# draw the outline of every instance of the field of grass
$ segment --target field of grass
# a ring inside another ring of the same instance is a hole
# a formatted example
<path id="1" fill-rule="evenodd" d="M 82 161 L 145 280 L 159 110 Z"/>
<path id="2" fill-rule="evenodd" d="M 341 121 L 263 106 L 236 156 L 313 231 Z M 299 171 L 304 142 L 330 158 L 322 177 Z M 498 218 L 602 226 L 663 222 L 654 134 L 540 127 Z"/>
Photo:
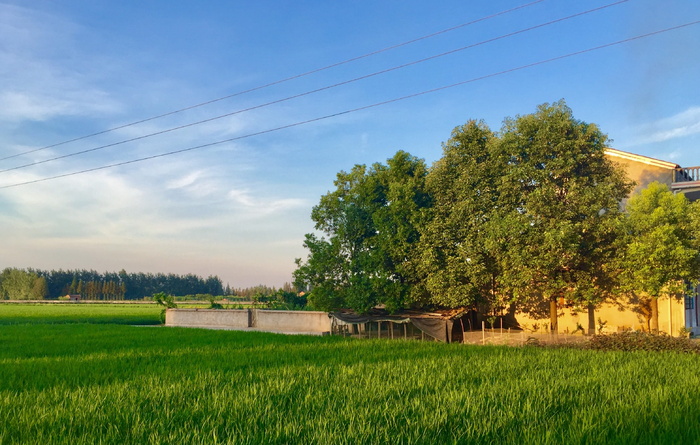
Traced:
<path id="1" fill-rule="evenodd" d="M 634 444 L 699 443 L 700 425 L 697 421 L 700 404 L 700 357 L 691 354 L 468 346 L 388 340 L 355 340 L 338 337 L 286 336 L 262 333 L 98 324 L 34 324 L 0 326 L 0 443 L 43 444 L 260 443 L 347 444 L 376 443 L 409 444 L 459 443 L 574 444 L 625 443 Z"/>
<path id="2" fill-rule="evenodd" d="M 0 305 L 0 326 L 14 324 L 41 324 L 74 323 L 119 324 L 142 325 L 152 325 L 161 323 L 160 316 L 163 307 L 153 304 L 92 304 L 73 303 L 51 304 L 11 304 L 5 303 Z"/>

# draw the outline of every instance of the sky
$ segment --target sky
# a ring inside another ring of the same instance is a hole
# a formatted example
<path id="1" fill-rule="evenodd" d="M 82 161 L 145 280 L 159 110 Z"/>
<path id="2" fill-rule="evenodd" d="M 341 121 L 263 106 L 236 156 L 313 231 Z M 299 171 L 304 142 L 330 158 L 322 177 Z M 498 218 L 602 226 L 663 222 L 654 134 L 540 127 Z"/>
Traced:
<path id="1" fill-rule="evenodd" d="M 314 232 L 310 211 L 332 187 L 336 174 L 357 164 L 384 162 L 400 149 L 433 164 L 453 129 L 471 119 L 481 119 L 497 131 L 505 118 L 534 112 L 538 105 L 564 99 L 578 120 L 595 123 L 612 139 L 611 147 L 689 166 L 700 166 L 700 23 L 619 44 L 614 43 L 700 20 L 700 3 L 696 0 L 592 0 L 572 2 L 568 0 L 398 0 L 338 2 L 304 1 L 184 1 L 0 0 L 0 268 L 66 269 L 216 275 L 233 287 L 290 283 L 297 258 L 305 258 L 304 234 Z"/>

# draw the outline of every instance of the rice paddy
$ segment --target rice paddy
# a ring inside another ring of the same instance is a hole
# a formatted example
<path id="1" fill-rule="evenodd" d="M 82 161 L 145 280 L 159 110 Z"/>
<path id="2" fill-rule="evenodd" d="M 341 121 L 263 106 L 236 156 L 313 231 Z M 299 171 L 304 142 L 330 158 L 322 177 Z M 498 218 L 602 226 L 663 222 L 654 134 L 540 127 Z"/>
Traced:
<path id="1" fill-rule="evenodd" d="M 154 304 L 109 304 L 82 303 L 40 304 L 11 304 L 5 303 L 0 305 L 0 326 L 12 324 L 48 324 L 77 323 L 110 324 L 153 325 L 161 323 L 160 314 L 162 307 Z"/>
<path id="2" fill-rule="evenodd" d="M 32 444 L 269 443 L 329 444 L 388 443 L 406 444 L 461 443 L 573 444 L 626 443 L 632 444 L 699 443 L 700 357 L 678 353 L 620 352 L 447 344 L 397 340 L 358 340 L 335 337 L 285 336 L 265 333 L 78 323 L 8 324 L 0 327 L 0 443 Z"/>

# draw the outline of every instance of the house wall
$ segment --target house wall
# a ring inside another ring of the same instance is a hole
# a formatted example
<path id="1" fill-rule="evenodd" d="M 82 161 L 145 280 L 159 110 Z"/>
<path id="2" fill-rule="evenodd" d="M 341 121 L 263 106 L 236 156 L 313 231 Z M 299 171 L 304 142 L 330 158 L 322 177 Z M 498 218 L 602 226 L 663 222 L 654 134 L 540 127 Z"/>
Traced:
<path id="1" fill-rule="evenodd" d="M 236 310 L 230 309 L 167 309 L 166 314 L 166 326 L 181 327 L 199 327 L 229 329 L 246 329 L 272 332 L 295 333 L 326 333 L 331 331 L 331 321 L 327 312 L 303 311 L 285 311 L 250 309 Z"/>
<path id="2" fill-rule="evenodd" d="M 608 333 L 619 332 L 627 330 L 643 331 L 647 330 L 646 322 L 643 316 L 633 311 L 631 307 L 620 308 L 616 305 L 604 304 L 595 310 L 596 333 L 599 331 L 599 320 L 605 323 L 602 333 Z M 678 336 L 682 327 L 686 327 L 686 312 L 684 300 L 663 298 L 658 300 L 659 316 L 659 330 L 674 336 Z M 584 310 L 580 312 L 565 308 L 559 310 L 558 325 L 558 333 L 572 333 L 577 330 L 578 325 L 582 326 L 586 333 L 588 329 L 588 313 Z M 516 313 L 515 318 L 519 325 L 527 331 L 533 331 L 534 325 L 539 325 L 539 331 L 544 332 L 549 323 L 549 318 L 535 319 L 523 313 Z"/>
<path id="3" fill-rule="evenodd" d="M 609 158 L 624 169 L 628 178 L 633 180 L 637 183 L 631 194 L 637 193 L 652 182 L 657 181 L 661 183 L 666 184 L 670 187 L 673 182 L 674 169 L 668 167 L 648 164 L 616 157 Z"/>

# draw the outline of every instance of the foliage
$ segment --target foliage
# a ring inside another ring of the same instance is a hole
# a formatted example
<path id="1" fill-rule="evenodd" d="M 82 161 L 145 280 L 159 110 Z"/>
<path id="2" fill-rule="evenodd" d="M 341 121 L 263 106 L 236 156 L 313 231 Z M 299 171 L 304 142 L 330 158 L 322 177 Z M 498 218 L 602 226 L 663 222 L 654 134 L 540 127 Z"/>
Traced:
<path id="1" fill-rule="evenodd" d="M 210 297 L 208 300 L 210 304 L 209 308 L 212 309 L 223 309 L 223 305 L 217 301 L 215 297 L 211 296 Z"/>
<path id="2" fill-rule="evenodd" d="M 595 125 L 576 120 L 564 102 L 542 105 L 532 114 L 506 120 L 500 132 L 494 133 L 481 121 L 471 121 L 455 129 L 443 149 L 443 156 L 428 171 L 421 162 L 401 151 L 385 165 L 356 166 L 348 173 L 340 171 L 335 182 L 336 190 L 324 195 L 311 214 L 317 228 L 325 237 L 308 234 L 305 243 L 310 255 L 305 263 L 298 261 L 297 284 L 311 287 L 310 303 L 322 309 L 347 307 L 362 313 L 381 303 L 391 310 L 407 307 L 472 307 L 493 315 L 514 305 L 539 317 L 549 306 L 553 327 L 556 331 L 556 301 L 567 300 L 581 307 L 591 307 L 612 296 L 618 271 L 612 266 L 621 233 L 619 203 L 632 188 L 623 172 L 604 156 L 607 138 Z"/>
<path id="3" fill-rule="evenodd" d="M 506 120 L 500 136 L 497 153 L 508 161 L 501 183 L 501 204 L 507 207 L 505 232 L 510 246 L 505 252 L 505 262 L 509 267 L 503 269 L 502 281 L 516 302 L 524 303 L 535 298 L 535 302 L 549 301 L 552 306 L 560 299 L 572 301 L 582 306 L 599 303 L 612 292 L 614 285 L 614 271 L 609 268 L 616 251 L 620 217 L 619 202 L 630 192 L 631 185 L 623 172 L 603 155 L 608 139 L 596 126 L 575 119 L 570 109 L 562 102 L 540 105 L 536 113 Z M 551 326 L 556 330 L 556 310 L 551 310 Z"/>
<path id="4" fill-rule="evenodd" d="M 261 284 L 254 286 L 243 288 L 239 288 L 229 289 L 229 292 L 225 295 L 230 295 L 242 297 L 249 299 L 254 295 L 261 295 L 267 297 L 272 295 L 279 291 L 290 292 L 297 292 L 297 289 L 290 283 L 287 282 L 283 284 L 282 288 L 278 289 L 273 286 L 269 286 Z"/>
<path id="5" fill-rule="evenodd" d="M 681 354 L 489 347 L 381 340 L 352 341 L 337 337 L 286 336 L 246 332 L 144 328 L 101 325 L 8 326 L 0 330 L 0 361 L 4 373 L 0 383 L 0 443 L 86 444 L 91 443 L 145 444 L 150 443 L 297 443 L 302 444 L 401 443 L 422 444 L 445 443 L 593 444 L 602 443 L 654 444 L 665 443 L 695 443 L 700 435 L 697 413 L 697 356 Z"/>
<path id="6" fill-rule="evenodd" d="M 700 220 L 700 208 L 697 204 L 691 205 L 683 194 L 675 194 L 664 184 L 653 182 L 639 193 L 631 197 L 627 203 L 625 225 L 628 240 L 620 258 L 620 267 L 623 271 L 623 286 L 631 297 L 631 302 L 637 304 L 639 312 L 651 321 L 651 330 L 655 332 L 658 328 L 658 297 L 681 297 L 687 290 L 687 282 L 696 282 L 700 277 L 700 241 L 697 224 Z"/>
<path id="7" fill-rule="evenodd" d="M 167 309 L 172 308 L 177 308 L 177 304 L 176 304 L 172 295 L 167 294 L 165 292 L 161 292 L 153 294 L 152 298 L 155 302 L 163 307 L 160 316 L 161 323 L 165 323 L 165 316 Z"/>
<path id="8" fill-rule="evenodd" d="M 379 304 L 384 304 L 390 312 L 410 305 L 422 296 L 415 267 L 416 247 L 419 236 L 420 210 L 428 205 L 428 197 L 424 190 L 426 168 L 423 161 L 400 151 L 385 164 L 376 163 L 369 168 L 364 165 L 357 165 L 349 172 L 340 171 L 335 182 L 336 189 L 321 197 L 320 203 L 311 212 L 316 229 L 326 236 L 307 234 L 304 245 L 310 251 L 306 263 L 298 259 L 295 280 L 296 287 L 310 289 L 309 303 L 316 308 L 327 310 L 348 307 L 362 313 Z"/>
<path id="9" fill-rule="evenodd" d="M 594 307 L 606 301 L 620 302 L 622 289 L 635 300 L 636 310 L 647 318 L 658 318 L 657 299 L 662 295 L 681 295 L 688 283 L 700 279 L 700 202 L 689 205 L 682 194 L 676 196 L 654 184 L 638 198 L 629 199 L 626 214 L 620 206 L 633 186 L 623 170 L 604 155 L 609 138 L 594 125 L 576 119 L 564 101 L 539 106 L 535 113 L 506 119 L 497 133 L 475 119 L 453 130 L 440 159 L 428 170 L 422 161 L 400 151 L 385 164 L 357 165 L 349 172 L 341 171 L 334 182 L 335 189 L 323 196 L 311 215 L 318 233 L 306 234 L 304 245 L 309 252 L 306 260 L 297 259 L 296 288 L 310 290 L 309 305 L 324 310 L 349 308 L 362 313 L 382 304 L 390 311 L 411 307 L 423 309 L 465 307 L 493 316 L 518 310 L 540 319 L 549 312 L 549 331 L 557 332 L 557 317 L 563 306 L 589 311 L 588 333 L 595 333 Z"/>
<path id="10" fill-rule="evenodd" d="M 172 294 L 181 295 L 202 293 L 203 294 L 221 295 L 224 293 L 221 280 L 215 276 L 210 276 L 205 279 L 192 274 L 182 275 L 169 274 L 129 273 L 125 271 L 100 273 L 93 270 L 52 270 L 48 271 L 32 269 L 23 270 L 19 269 L 7 268 L 2 275 L 9 273 L 17 275 L 21 274 L 25 277 L 20 291 L 12 290 L 15 295 L 25 296 L 29 293 L 33 299 L 40 299 L 45 298 L 53 299 L 70 294 L 81 294 L 83 299 L 92 300 L 108 300 L 141 299 L 163 289 Z M 6 295 L 0 288 L 0 299 L 7 299 Z M 28 280 L 28 276 L 32 277 L 34 281 Z M 37 279 L 43 279 L 37 283 Z"/>
<path id="11" fill-rule="evenodd" d="M 602 350 L 637 351 L 671 351 L 689 353 L 700 353 L 700 344 L 696 341 L 683 337 L 672 337 L 666 334 L 656 334 L 645 332 L 634 331 L 592 336 L 585 346 L 589 349 Z"/>
<path id="12" fill-rule="evenodd" d="M 483 122 L 470 121 L 465 125 L 455 128 L 449 141 L 443 145 L 443 156 L 431 168 L 426 180 L 426 187 L 431 196 L 433 204 L 426 212 L 426 224 L 421 228 L 422 235 L 420 243 L 421 267 L 432 304 L 438 306 L 455 307 L 462 306 L 473 307 L 479 304 L 492 307 L 502 306 L 499 302 L 503 300 L 500 290 L 501 263 L 500 259 L 507 240 L 499 236 L 499 225 L 503 220 L 495 215 L 499 208 L 499 195 L 498 184 L 505 167 L 493 154 L 496 137 Z"/>
<path id="13" fill-rule="evenodd" d="M 177 308 L 177 305 L 174 300 L 173 296 L 164 292 L 161 292 L 153 294 L 152 299 L 158 304 L 166 308 Z"/>
<path id="14" fill-rule="evenodd" d="M 294 292 L 288 292 L 280 289 L 269 297 L 266 304 L 269 309 L 288 310 L 302 310 L 307 309 L 308 300 L 305 294 L 298 294 Z"/>
<path id="15" fill-rule="evenodd" d="M 0 299 L 21 300 L 43 300 L 48 294 L 47 282 L 45 278 L 32 271 L 25 270 L 14 268 L 5 268 L 0 275 Z"/>

